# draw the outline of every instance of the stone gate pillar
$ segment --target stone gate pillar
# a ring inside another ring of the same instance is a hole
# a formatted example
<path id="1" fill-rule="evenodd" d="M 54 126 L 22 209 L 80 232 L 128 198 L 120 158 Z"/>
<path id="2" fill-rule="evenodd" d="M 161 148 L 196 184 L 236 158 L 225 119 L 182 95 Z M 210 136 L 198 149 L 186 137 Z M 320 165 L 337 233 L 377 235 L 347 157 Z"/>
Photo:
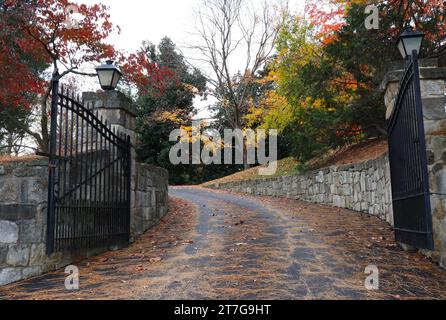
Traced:
<path id="1" fill-rule="evenodd" d="M 94 111 L 98 111 L 99 115 L 111 125 L 112 128 L 131 136 L 132 145 L 135 141 L 136 115 L 136 110 L 131 100 L 121 92 L 115 91 L 106 91 L 97 93 L 91 92 L 83 93 L 83 99 L 85 106 L 90 105 Z"/>
<path id="2" fill-rule="evenodd" d="M 419 60 L 420 68 L 421 94 L 422 98 L 427 153 L 431 198 L 435 252 L 424 252 L 446 268 L 446 109 L 445 90 L 446 68 L 440 67 L 437 59 Z M 403 62 L 401 65 L 392 67 L 394 70 L 387 73 L 381 87 L 385 94 L 384 97 L 386 108 L 386 119 L 389 119 L 392 113 L 399 87 L 399 81 L 403 74 Z"/>

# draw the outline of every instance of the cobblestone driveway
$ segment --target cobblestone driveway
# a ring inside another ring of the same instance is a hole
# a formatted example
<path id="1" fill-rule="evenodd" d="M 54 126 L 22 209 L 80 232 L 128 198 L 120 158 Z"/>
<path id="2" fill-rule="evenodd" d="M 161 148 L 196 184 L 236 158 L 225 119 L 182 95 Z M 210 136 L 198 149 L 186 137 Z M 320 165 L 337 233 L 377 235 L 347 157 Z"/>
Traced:
<path id="1" fill-rule="evenodd" d="M 266 197 L 253 197 L 213 191 L 197 188 L 172 188 L 171 194 L 174 198 L 170 204 L 170 213 L 164 221 L 128 248 L 102 255 L 80 263 L 80 291 L 70 292 L 64 289 L 64 274 L 62 270 L 0 289 L 0 299 L 222 299 L 446 299 L 446 271 L 439 268 L 419 254 L 403 252 L 393 241 L 393 232 L 389 226 L 375 218 L 355 212 L 291 200 Z M 376 291 L 366 291 L 364 284 L 366 278 L 365 267 L 376 264 L 380 273 L 380 289 Z"/>

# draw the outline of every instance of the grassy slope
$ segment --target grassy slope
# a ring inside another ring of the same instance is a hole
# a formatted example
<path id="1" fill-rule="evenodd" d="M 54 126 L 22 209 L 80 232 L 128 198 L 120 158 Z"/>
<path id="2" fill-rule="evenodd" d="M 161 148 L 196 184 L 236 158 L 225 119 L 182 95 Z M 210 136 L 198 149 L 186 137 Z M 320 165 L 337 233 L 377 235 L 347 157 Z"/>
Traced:
<path id="1" fill-rule="evenodd" d="M 225 183 L 239 181 L 260 179 L 291 175 L 295 174 L 301 171 L 303 167 L 310 169 L 316 169 L 331 166 L 333 165 L 338 166 L 346 165 L 354 163 L 358 163 L 377 158 L 387 151 L 387 142 L 382 140 L 372 140 L 357 144 L 348 146 L 327 152 L 325 155 L 314 159 L 305 164 L 305 166 L 301 166 L 298 161 L 291 157 L 283 159 L 278 161 L 278 168 L 275 175 L 266 177 L 258 175 L 258 167 L 249 169 L 223 178 L 208 182 L 203 184 L 204 187 L 218 183 Z"/>

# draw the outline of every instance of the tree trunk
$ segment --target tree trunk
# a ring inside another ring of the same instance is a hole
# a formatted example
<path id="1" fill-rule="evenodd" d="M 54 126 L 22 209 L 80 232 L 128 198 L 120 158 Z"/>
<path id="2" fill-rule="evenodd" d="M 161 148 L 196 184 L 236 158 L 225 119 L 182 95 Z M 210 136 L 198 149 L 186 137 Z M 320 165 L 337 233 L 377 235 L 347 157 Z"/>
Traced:
<path id="1" fill-rule="evenodd" d="M 41 129 L 41 141 L 38 141 L 39 148 L 41 152 L 45 153 L 49 153 L 49 142 L 48 121 L 48 115 L 47 102 L 51 92 L 51 83 L 50 85 L 42 98 L 41 103 L 41 119 L 40 123 Z"/>
<path id="2" fill-rule="evenodd" d="M 246 170 L 250 169 L 251 165 L 248 162 L 248 155 L 247 140 L 245 136 L 243 139 L 243 160 L 244 170 Z"/>
<path id="3" fill-rule="evenodd" d="M 13 138 L 13 134 L 11 133 L 9 133 L 7 139 L 7 146 L 5 153 L 8 156 L 12 156 L 12 151 L 14 142 Z"/>

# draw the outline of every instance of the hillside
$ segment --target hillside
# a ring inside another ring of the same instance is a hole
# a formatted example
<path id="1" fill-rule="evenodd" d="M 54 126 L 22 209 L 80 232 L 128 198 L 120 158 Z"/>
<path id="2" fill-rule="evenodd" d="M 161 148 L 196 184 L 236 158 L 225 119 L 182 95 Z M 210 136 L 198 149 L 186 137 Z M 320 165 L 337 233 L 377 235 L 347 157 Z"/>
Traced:
<path id="1" fill-rule="evenodd" d="M 273 176 L 269 176 L 270 178 L 274 177 L 291 175 L 303 170 L 302 168 L 306 168 L 308 170 L 314 170 L 330 166 L 339 166 L 362 162 L 377 158 L 386 152 L 388 148 L 387 141 L 383 140 L 372 140 L 356 144 L 347 146 L 327 152 L 325 156 L 319 157 L 309 161 L 303 166 L 296 160 L 292 157 L 286 158 L 278 161 L 278 168 L 276 174 Z M 205 187 L 217 183 L 224 183 L 247 180 L 262 179 L 266 177 L 258 175 L 258 166 L 250 169 L 212 181 L 201 184 Z"/>

